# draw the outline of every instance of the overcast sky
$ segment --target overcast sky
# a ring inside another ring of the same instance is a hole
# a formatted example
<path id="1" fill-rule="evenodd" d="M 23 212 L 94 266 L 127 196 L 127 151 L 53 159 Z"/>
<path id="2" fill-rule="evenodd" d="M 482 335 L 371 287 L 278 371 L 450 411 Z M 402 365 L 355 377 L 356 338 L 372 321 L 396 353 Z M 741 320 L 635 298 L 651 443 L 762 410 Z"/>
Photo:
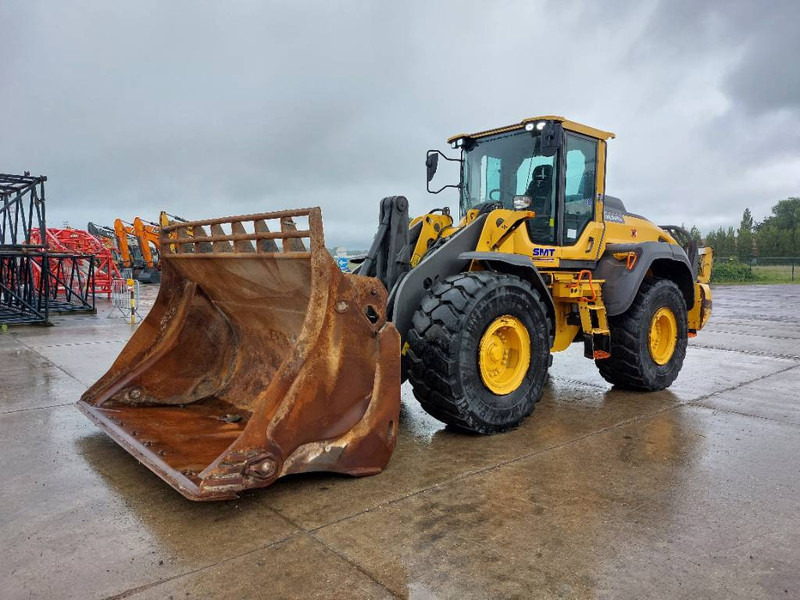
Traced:
<path id="1" fill-rule="evenodd" d="M 738 223 L 745 206 L 760 220 L 777 200 L 800 193 L 800 1 L 549 2 L 545 1 L 423 2 L 138 2 L 1 0 L 0 13 L 0 172 L 47 174 L 48 223 L 85 228 L 88 221 L 111 225 L 115 217 L 156 219 L 160 208 L 191 219 L 314 205 L 323 207 L 327 244 L 366 248 L 375 232 L 380 197 L 406 194 L 414 214 L 448 203 L 456 211 L 456 193 L 426 194 L 423 157 L 427 148 L 445 148 L 448 135 L 513 123 L 538 114 L 557 114 L 617 133 L 609 148 L 608 193 L 622 197 L 630 210 L 660 222 L 695 224 L 703 229 Z"/>

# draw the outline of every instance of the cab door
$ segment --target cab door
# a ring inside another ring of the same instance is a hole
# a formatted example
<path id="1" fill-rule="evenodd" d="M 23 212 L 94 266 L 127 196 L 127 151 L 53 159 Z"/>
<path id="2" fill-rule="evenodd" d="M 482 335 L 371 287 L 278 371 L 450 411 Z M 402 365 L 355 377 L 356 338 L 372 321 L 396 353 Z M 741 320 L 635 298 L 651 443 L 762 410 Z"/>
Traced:
<path id="1" fill-rule="evenodd" d="M 597 139 L 566 130 L 561 162 L 564 175 L 562 181 L 562 192 L 559 196 L 559 233 L 557 254 L 560 258 L 559 266 L 563 268 L 584 268 L 590 265 L 580 263 L 592 262 L 598 259 L 604 226 L 601 201 L 604 176 L 604 143 Z"/>
<path id="2" fill-rule="evenodd" d="M 588 136 L 565 130 L 563 143 L 557 155 L 557 178 L 553 196 L 553 210 L 550 216 L 550 223 L 556 222 L 552 232 L 552 238 L 546 241 L 543 235 L 530 235 L 532 260 L 539 269 L 556 268 L 589 268 L 599 258 L 604 227 L 602 204 L 605 170 L 605 142 Z"/>

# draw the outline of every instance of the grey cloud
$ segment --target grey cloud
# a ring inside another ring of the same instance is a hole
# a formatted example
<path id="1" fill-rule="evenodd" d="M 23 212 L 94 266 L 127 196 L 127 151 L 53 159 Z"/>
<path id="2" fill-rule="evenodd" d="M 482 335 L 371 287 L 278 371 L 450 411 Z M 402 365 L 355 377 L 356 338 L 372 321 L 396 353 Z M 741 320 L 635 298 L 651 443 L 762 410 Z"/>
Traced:
<path id="1" fill-rule="evenodd" d="M 445 204 L 456 210 L 455 194 L 426 195 L 422 159 L 427 148 L 442 147 L 450 134 L 514 122 L 534 114 L 558 113 L 619 133 L 611 145 L 610 190 L 656 220 L 711 225 L 736 222 L 745 206 L 762 215 L 774 201 L 800 189 L 800 176 L 772 179 L 759 189 L 753 177 L 770 164 L 800 160 L 791 61 L 796 42 L 771 34 L 775 26 L 797 21 L 798 11 L 789 3 L 779 5 L 780 13 L 742 3 L 450 2 L 373 3 L 369 2 L 242 3 L 142 2 L 124 7 L 103 2 L 58 3 L 7 0 L 0 8 L 0 20 L 16 25 L 0 38 L 0 75 L 6 86 L 0 100 L 0 170 L 47 173 L 50 223 L 110 222 L 115 216 L 154 218 L 160 208 L 191 218 L 312 205 L 323 206 L 328 242 L 365 247 L 375 230 L 380 196 L 407 194 L 416 213 Z M 765 62 L 784 75 L 785 85 L 766 88 L 760 80 Z"/>
<path id="2" fill-rule="evenodd" d="M 798 30 L 798 17 L 796 9 L 794 15 L 783 13 L 771 15 L 747 43 L 747 51 L 738 68 L 728 77 L 727 89 L 731 95 L 747 109 L 755 114 L 783 110 L 800 114 L 800 73 L 796 61 L 800 54 L 800 36 Z"/>

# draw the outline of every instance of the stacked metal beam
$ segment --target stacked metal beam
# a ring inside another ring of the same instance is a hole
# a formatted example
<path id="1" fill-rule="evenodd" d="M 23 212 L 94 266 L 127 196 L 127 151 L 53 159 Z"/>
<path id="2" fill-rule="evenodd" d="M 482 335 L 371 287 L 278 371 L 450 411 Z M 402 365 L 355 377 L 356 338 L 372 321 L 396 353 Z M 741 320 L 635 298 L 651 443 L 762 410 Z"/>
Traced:
<path id="1" fill-rule="evenodd" d="M 84 255 L 52 249 L 48 246 L 45 213 L 45 176 L 32 176 L 27 172 L 23 175 L 0 174 L 0 324 L 47 323 L 51 312 L 93 312 L 95 308 L 93 266 L 88 273 L 80 273 L 79 284 L 75 284 Z"/>

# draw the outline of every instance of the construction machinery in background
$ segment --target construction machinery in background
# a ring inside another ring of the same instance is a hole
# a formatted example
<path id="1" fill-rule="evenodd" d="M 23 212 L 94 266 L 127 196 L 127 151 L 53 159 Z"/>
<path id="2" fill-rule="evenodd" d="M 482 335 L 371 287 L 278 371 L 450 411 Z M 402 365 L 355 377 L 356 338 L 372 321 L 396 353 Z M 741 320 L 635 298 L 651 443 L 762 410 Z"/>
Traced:
<path id="1" fill-rule="evenodd" d="M 159 226 L 154 223 L 142 220 L 138 215 L 131 224 L 118 218 L 114 221 L 114 231 L 121 258 L 122 267 L 131 269 L 136 279 L 142 283 L 160 283 L 160 244 L 159 240 L 160 230 Z"/>
<path id="2" fill-rule="evenodd" d="M 186 221 L 186 220 L 161 210 L 158 223 L 147 221 L 137 216 L 132 222 L 126 222 L 119 218 L 115 220 L 113 230 L 106 227 L 88 224 L 100 234 L 115 241 L 114 247 L 119 255 L 118 263 L 120 268 L 131 269 L 135 279 L 143 283 L 160 283 L 160 232 L 162 226 Z"/>
<path id="3" fill-rule="evenodd" d="M 144 263 L 141 252 L 139 248 L 139 241 L 134 232 L 132 224 L 128 224 L 118 217 L 114 222 L 114 233 L 116 242 L 120 257 L 119 265 L 121 269 L 130 269 L 135 277 L 144 267 Z"/>
<path id="4" fill-rule="evenodd" d="M 183 218 L 166 212 L 162 210 L 159 215 L 159 230 L 165 228 L 176 225 L 179 225 L 188 221 Z M 190 227 L 185 231 L 186 235 L 192 235 L 193 231 Z"/>
<path id="5" fill-rule="evenodd" d="M 150 222 L 146 222 L 137 216 L 133 222 L 133 230 L 139 242 L 139 246 L 144 264 L 144 267 L 138 275 L 137 279 L 143 283 L 159 283 L 161 280 L 160 267 L 161 251 L 159 238 L 160 236 L 160 229 L 157 224 Z"/>
<path id="6" fill-rule="evenodd" d="M 116 265 L 118 270 L 123 268 L 121 255 L 117 243 L 115 231 L 109 227 L 89 222 L 87 228 L 88 233 L 92 235 L 99 240 L 104 247 L 111 251 L 112 257 Z"/>
<path id="7" fill-rule="evenodd" d="M 532 412 L 545 384 L 552 355 L 578 342 L 606 380 L 619 387 L 643 391 L 665 389 L 679 376 L 689 339 L 706 324 L 711 310 L 711 248 L 700 248 L 681 227 L 657 226 L 605 193 L 607 144 L 614 134 L 555 116 L 543 116 L 499 128 L 450 138 L 457 159 L 429 150 L 426 161 L 429 186 L 441 158 L 458 163 L 461 181 L 430 192 L 453 188 L 459 193 L 460 221 L 444 208 L 410 220 L 405 197 L 387 197 L 381 203 L 379 228 L 372 247 L 355 274 L 342 274 L 324 246 L 321 210 L 314 208 L 171 224 L 161 229 L 163 283 L 154 307 L 108 372 L 82 396 L 77 406 L 125 448 L 187 498 L 201 500 L 232 498 L 243 490 L 267 486 L 290 472 L 329 471 L 368 476 L 384 468 L 396 443 L 401 381 L 406 377 L 425 411 L 458 430 L 490 434 L 513 428 Z"/>

